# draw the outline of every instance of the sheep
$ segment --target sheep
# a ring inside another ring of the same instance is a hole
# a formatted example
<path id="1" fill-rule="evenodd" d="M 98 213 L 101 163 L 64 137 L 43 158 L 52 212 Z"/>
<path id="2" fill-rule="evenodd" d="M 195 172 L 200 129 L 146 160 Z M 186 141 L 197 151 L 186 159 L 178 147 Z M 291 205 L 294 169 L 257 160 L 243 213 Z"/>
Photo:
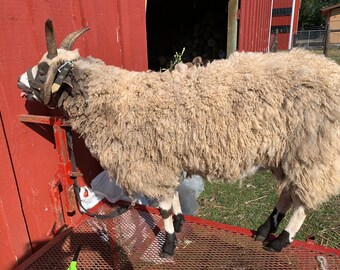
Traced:
<path id="1" fill-rule="evenodd" d="M 265 250 L 278 252 L 290 244 L 306 218 L 307 211 L 315 209 L 322 203 L 339 194 L 340 190 L 340 69 L 336 62 L 300 49 L 277 53 L 251 53 L 235 52 L 228 60 L 216 60 L 203 67 L 188 67 L 181 63 L 171 72 L 136 72 L 105 65 L 103 61 L 91 57 L 81 58 L 77 50 L 71 50 L 73 43 L 90 28 L 82 29 L 68 35 L 57 50 L 51 20 L 47 20 L 45 26 L 48 51 L 37 65 L 19 77 L 18 86 L 26 98 L 36 100 L 48 106 L 61 108 L 68 117 L 71 127 L 82 136 L 91 153 L 127 193 L 139 192 L 149 197 L 157 198 L 165 230 L 165 242 L 160 253 L 162 257 L 173 256 L 177 241 L 175 233 L 180 231 L 184 222 L 177 191 L 183 172 L 198 174 L 211 181 L 233 182 L 253 174 L 259 169 L 267 169 L 272 171 L 277 180 L 279 199 L 271 214 L 255 233 L 255 240 L 263 241 L 275 231 L 288 210 L 292 207 L 292 215 L 285 229 L 274 239 L 264 246 Z"/>

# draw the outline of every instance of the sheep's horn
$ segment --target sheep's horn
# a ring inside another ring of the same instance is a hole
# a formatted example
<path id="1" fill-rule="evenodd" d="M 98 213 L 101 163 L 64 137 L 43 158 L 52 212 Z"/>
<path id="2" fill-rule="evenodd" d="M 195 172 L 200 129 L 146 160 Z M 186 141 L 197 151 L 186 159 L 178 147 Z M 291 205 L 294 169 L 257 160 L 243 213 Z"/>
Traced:
<path id="1" fill-rule="evenodd" d="M 55 40 L 54 32 L 53 28 L 52 21 L 51 19 L 47 19 L 45 23 L 45 32 L 47 49 L 48 53 L 47 52 L 47 57 L 48 59 L 52 59 L 57 56 L 57 48 Z"/>
<path id="2" fill-rule="evenodd" d="M 44 104 L 48 104 L 50 100 L 52 93 L 52 86 L 57 73 L 58 73 L 58 67 L 60 63 L 56 62 L 52 62 L 54 63 L 51 63 L 49 69 L 47 73 L 46 80 L 44 84 L 44 86 L 42 90 L 42 96 Z"/>
<path id="3" fill-rule="evenodd" d="M 74 43 L 82 34 L 90 29 L 90 27 L 86 27 L 86 28 L 81 29 L 74 32 L 66 36 L 62 42 L 60 46 L 60 48 L 67 50 L 71 50 L 72 47 Z"/>

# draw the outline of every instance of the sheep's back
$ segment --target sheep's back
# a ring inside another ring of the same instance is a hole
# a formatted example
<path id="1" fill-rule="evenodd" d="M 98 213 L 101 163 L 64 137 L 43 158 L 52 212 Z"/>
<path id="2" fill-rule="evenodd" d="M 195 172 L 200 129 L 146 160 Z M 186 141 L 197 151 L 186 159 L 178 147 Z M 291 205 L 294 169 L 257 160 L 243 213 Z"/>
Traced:
<path id="1" fill-rule="evenodd" d="M 88 96 L 86 112 L 92 128 L 88 128 L 88 147 L 99 156 L 104 167 L 121 166 L 140 160 L 176 169 L 176 173 L 183 169 L 194 172 L 198 172 L 212 179 L 221 178 L 231 181 L 241 177 L 256 165 L 275 167 L 286 159 L 287 171 L 299 157 L 299 145 L 317 145 L 321 150 L 328 144 L 339 147 L 330 141 L 336 138 L 327 134 L 339 129 L 339 66 L 323 57 L 299 50 L 288 53 L 267 54 L 249 53 L 236 53 L 228 60 L 214 61 L 206 67 L 196 68 L 179 68 L 172 72 L 132 72 L 103 65 L 92 66 L 88 78 Z M 306 156 L 312 154 L 307 151 Z"/>

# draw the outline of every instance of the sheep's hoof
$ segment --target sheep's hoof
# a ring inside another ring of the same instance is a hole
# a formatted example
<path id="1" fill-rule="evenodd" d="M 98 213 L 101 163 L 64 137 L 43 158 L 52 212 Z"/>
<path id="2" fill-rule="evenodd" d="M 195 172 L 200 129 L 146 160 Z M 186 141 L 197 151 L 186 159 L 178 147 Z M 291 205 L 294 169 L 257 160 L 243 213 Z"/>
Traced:
<path id="1" fill-rule="evenodd" d="M 184 218 L 183 214 L 179 214 L 174 216 L 174 220 L 173 225 L 174 223 L 174 228 L 175 232 L 179 233 L 180 231 L 181 233 L 182 227 L 185 221 Z"/>
<path id="2" fill-rule="evenodd" d="M 283 230 L 281 234 L 275 239 L 270 242 L 266 245 L 264 247 L 265 250 L 272 252 L 279 252 L 285 247 L 289 246 L 290 244 L 290 239 L 289 241 L 290 235 L 287 231 Z"/>
<path id="3" fill-rule="evenodd" d="M 161 252 L 160 252 L 159 256 L 162 258 L 169 258 L 173 256 L 174 252 L 171 253 L 173 254 L 169 254 L 164 251 L 163 251 Z"/>
<path id="4" fill-rule="evenodd" d="M 271 227 L 269 219 L 257 229 L 255 240 L 258 241 L 264 241 L 268 236 L 271 230 Z"/>
<path id="5" fill-rule="evenodd" d="M 263 248 L 267 251 L 272 252 L 279 252 L 282 250 L 277 250 L 272 247 L 268 244 L 269 245 L 265 245 Z"/>
<path id="6" fill-rule="evenodd" d="M 262 241 L 266 240 L 266 237 L 263 236 L 259 234 L 256 234 L 255 238 L 253 239 L 256 241 Z"/>
<path id="7" fill-rule="evenodd" d="M 177 239 L 175 233 L 170 234 L 166 232 L 165 238 L 165 242 L 160 253 L 160 257 L 164 258 L 168 258 L 174 255 L 174 251 L 176 247 L 177 241 Z"/>

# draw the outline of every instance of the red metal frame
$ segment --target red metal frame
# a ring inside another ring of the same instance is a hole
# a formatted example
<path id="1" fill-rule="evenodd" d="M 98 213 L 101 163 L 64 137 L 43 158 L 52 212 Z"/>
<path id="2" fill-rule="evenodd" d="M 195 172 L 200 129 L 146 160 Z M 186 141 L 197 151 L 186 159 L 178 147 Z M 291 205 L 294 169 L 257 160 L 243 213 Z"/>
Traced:
<path id="1" fill-rule="evenodd" d="M 37 124 L 50 125 L 53 127 L 53 131 L 58 159 L 58 169 L 53 179 L 49 183 L 49 190 L 55 218 L 55 223 L 50 233 L 52 235 L 56 235 L 64 226 L 73 225 L 74 221 L 73 217 L 76 213 L 77 207 L 73 186 L 73 180 L 71 176 L 72 170 L 72 164 L 69 155 L 66 134 L 65 128 L 67 125 L 63 119 L 59 117 L 55 117 L 31 115 L 19 115 L 19 121 L 26 123 L 33 123 Z"/>

